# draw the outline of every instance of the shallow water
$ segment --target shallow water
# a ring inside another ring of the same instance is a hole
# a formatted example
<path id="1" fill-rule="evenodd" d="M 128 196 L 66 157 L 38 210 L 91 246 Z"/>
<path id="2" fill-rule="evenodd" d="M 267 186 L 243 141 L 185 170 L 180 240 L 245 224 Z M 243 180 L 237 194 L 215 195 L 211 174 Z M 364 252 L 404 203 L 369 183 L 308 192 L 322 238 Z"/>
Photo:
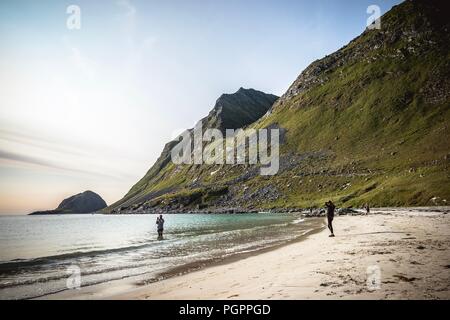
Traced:
<path id="1" fill-rule="evenodd" d="M 223 215 L 189 214 L 165 215 L 165 231 L 163 240 L 157 238 L 155 219 L 157 215 L 71 215 L 49 216 L 14 216 L 0 217 L 0 299 L 18 299 L 35 297 L 68 289 L 67 280 L 74 270 L 81 270 L 81 287 L 124 278 L 138 276 L 145 281 L 152 281 L 165 272 L 197 262 L 224 258 L 242 253 L 255 251 L 288 242 L 312 230 L 317 225 L 311 220 L 305 220 L 296 215 L 280 214 L 245 214 Z"/>

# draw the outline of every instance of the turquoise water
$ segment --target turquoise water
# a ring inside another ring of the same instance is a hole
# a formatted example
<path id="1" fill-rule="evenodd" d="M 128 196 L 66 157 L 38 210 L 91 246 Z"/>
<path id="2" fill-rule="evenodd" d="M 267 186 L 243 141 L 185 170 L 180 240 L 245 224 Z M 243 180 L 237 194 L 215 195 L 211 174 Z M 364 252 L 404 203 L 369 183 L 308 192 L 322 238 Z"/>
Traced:
<path id="1" fill-rule="evenodd" d="M 278 214 L 246 214 L 224 215 L 189 214 L 173 214 L 164 216 L 166 222 L 163 240 L 157 238 L 155 219 L 157 215 L 113 215 L 19 216 L 0 217 L 0 299 L 18 299 L 35 297 L 68 289 L 67 285 L 68 271 L 75 266 L 81 271 L 81 287 L 129 277 L 136 277 L 145 282 L 154 280 L 173 269 L 201 262 L 208 262 L 281 244 L 294 239 L 310 231 L 318 225 L 312 220 L 305 220 L 296 215 Z"/>

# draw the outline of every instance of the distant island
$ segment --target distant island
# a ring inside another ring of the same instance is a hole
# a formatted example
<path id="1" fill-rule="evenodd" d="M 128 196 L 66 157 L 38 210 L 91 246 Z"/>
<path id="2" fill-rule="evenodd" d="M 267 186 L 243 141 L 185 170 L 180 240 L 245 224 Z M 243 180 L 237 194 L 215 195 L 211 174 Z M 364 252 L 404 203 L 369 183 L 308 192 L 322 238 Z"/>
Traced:
<path id="1" fill-rule="evenodd" d="M 86 214 L 98 211 L 107 207 L 106 203 L 99 195 L 89 190 L 75 195 L 63 200 L 56 209 L 52 210 L 41 211 L 37 211 L 30 214 L 31 215 L 42 215 L 65 214 Z"/>

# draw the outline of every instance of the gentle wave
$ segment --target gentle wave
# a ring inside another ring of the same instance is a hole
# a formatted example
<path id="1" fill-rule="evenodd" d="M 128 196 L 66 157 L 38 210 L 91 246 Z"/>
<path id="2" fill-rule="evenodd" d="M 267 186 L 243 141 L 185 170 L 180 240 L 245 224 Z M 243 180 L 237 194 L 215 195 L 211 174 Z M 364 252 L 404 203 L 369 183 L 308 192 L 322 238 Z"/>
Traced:
<path id="1" fill-rule="evenodd" d="M 61 261 L 73 259 L 83 257 L 92 257 L 114 253 L 117 253 L 144 248 L 153 245 L 154 243 L 141 245 L 107 249 L 87 251 L 79 251 L 57 255 L 42 257 L 31 259 L 19 259 L 13 260 L 6 262 L 0 263 L 0 272 L 5 273 L 9 271 L 16 271 L 21 268 L 37 266 L 57 263 Z"/>
<path id="2" fill-rule="evenodd" d="M 59 225 L 41 224 L 42 230 L 55 231 L 53 238 L 43 231 L 40 239 L 45 239 L 44 244 L 50 239 L 62 243 L 58 251 L 49 250 L 50 255 L 35 258 L 23 259 L 16 259 L 0 262 L 0 298 L 29 298 L 66 290 L 67 266 L 78 265 L 81 269 L 82 287 L 103 283 L 119 279 L 134 277 L 140 281 L 155 281 L 166 275 L 171 275 L 172 269 L 176 273 L 180 270 L 189 271 L 193 267 L 240 254 L 245 254 L 272 247 L 291 241 L 309 232 L 318 226 L 298 216 L 266 216 L 259 220 L 259 215 L 235 215 L 232 220 L 217 216 L 196 216 L 170 215 L 171 224 L 163 241 L 158 241 L 155 234 L 147 228 L 148 217 L 124 217 L 125 224 L 114 224 L 115 219 L 84 218 L 76 228 L 67 224 L 67 217 L 60 217 Z M 71 233 L 76 236 L 69 239 L 58 237 L 61 230 L 66 230 L 71 227 Z M 38 220 L 30 219 L 30 225 L 24 225 L 27 228 L 33 227 L 35 237 Z M 104 248 L 105 243 L 95 239 L 107 239 L 113 236 L 114 242 L 106 243 L 110 248 Z M 85 224 L 96 231 L 95 238 L 85 231 Z M 28 247 L 29 240 L 26 241 L 26 251 L 17 251 L 16 258 L 22 252 L 26 255 L 32 248 Z M 3 230 L 13 230 L 10 225 Z M 97 223 L 93 229 L 92 223 Z M 121 245 L 115 247 L 112 243 Z"/>
<path id="3" fill-rule="evenodd" d="M 154 240 L 149 243 L 147 242 L 143 244 L 114 248 L 95 250 L 70 252 L 57 255 L 46 256 L 30 259 L 17 259 L 0 263 L 0 273 L 7 273 L 13 271 L 17 271 L 22 268 L 39 266 L 61 262 L 65 260 L 72 260 L 78 258 L 93 257 L 117 253 L 122 253 L 151 247 L 157 244 L 159 241 Z M 228 236 L 245 233 L 251 234 L 255 231 L 265 229 L 277 227 L 283 227 L 292 224 L 297 224 L 303 222 L 305 218 L 300 218 L 290 222 L 274 224 L 267 226 L 258 226 L 245 228 L 234 230 L 227 230 L 211 229 L 206 232 L 202 232 L 198 233 L 194 232 L 190 232 L 178 233 L 178 235 L 184 235 L 187 237 L 198 237 L 197 241 L 201 241 L 201 238 L 205 239 L 205 236 L 212 236 L 217 239 Z M 172 239 L 172 241 L 180 241 L 180 239 Z"/>
<path id="4" fill-rule="evenodd" d="M 296 236 L 287 236 L 285 237 L 258 241 L 234 246 L 224 250 L 218 249 L 210 251 L 208 255 L 212 257 L 223 258 L 237 254 L 254 252 L 264 248 L 268 248 L 286 241 L 292 240 Z M 10 288 L 13 287 L 60 280 L 67 279 L 67 274 L 61 274 L 44 277 L 39 277 L 32 279 L 21 280 L 14 282 L 0 284 L 0 289 Z M 130 264 L 112 267 L 101 268 L 82 272 L 84 277 L 92 275 L 100 274 L 117 271 L 122 271 L 130 269 L 134 269 L 151 266 L 148 262 L 143 263 Z M 37 263 L 37 260 L 52 260 L 56 258 L 63 259 L 68 256 L 72 257 L 87 256 L 82 253 L 74 253 L 72 254 L 64 254 L 58 256 L 35 259 L 31 261 L 22 261 L 21 264 L 26 263 L 30 266 L 30 263 Z M 142 245 L 140 246 L 133 246 L 125 248 L 119 248 L 111 250 L 102 250 L 96 251 L 96 253 L 101 252 L 102 254 L 123 251 L 128 251 L 133 249 L 147 247 L 147 246 Z M 192 259 L 188 262 L 205 257 L 205 253 L 201 252 L 188 255 Z M 96 281 L 95 284 L 110 281 L 111 279 L 106 279 L 103 281 Z M 311 231 L 307 229 L 299 235 L 303 235 Z M 230 231 L 224 231 L 220 233 L 233 233 Z M 264 227 L 256 227 L 253 229 L 260 229 Z M 89 283 L 82 286 L 93 285 Z M 176 258 L 182 258 L 180 255 Z M 129 276 L 137 276 L 133 274 Z"/>

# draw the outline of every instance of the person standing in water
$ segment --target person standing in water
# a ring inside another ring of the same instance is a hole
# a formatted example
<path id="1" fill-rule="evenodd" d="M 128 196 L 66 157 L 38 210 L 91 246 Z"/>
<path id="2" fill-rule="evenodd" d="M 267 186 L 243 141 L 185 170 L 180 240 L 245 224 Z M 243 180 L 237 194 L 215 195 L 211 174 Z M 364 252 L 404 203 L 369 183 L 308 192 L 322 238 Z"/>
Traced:
<path id="1" fill-rule="evenodd" d="M 163 237 L 164 225 L 164 220 L 162 215 L 158 216 L 156 222 L 157 227 L 158 237 L 161 238 Z"/>
<path id="2" fill-rule="evenodd" d="M 329 200 L 329 201 L 325 203 L 325 205 L 327 208 L 327 213 L 328 227 L 331 233 L 332 234 L 328 237 L 335 237 L 333 230 L 332 222 L 334 218 L 334 216 L 335 206 L 331 200 Z"/>

